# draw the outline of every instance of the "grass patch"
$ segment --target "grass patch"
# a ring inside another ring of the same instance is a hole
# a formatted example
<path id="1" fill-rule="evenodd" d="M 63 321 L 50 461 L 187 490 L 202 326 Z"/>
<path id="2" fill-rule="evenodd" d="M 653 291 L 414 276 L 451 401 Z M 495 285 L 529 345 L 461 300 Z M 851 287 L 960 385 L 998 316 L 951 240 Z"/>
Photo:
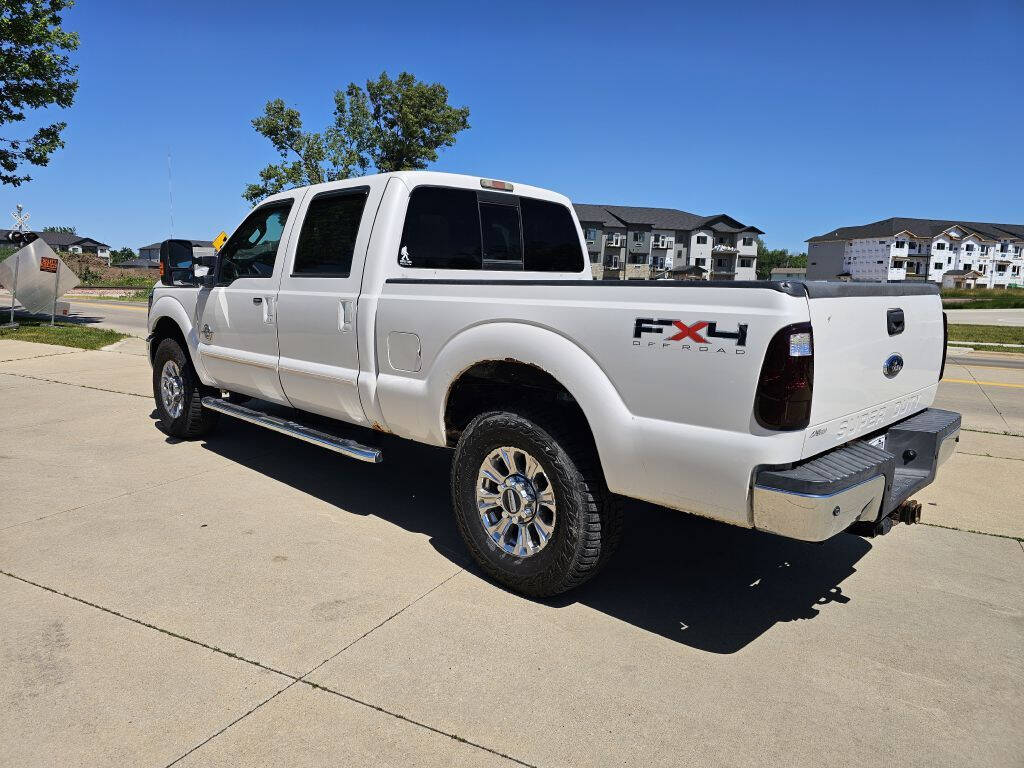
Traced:
<path id="1" fill-rule="evenodd" d="M 98 295 L 88 295 L 74 296 L 75 300 L 84 302 L 93 301 L 103 301 L 146 302 L 148 301 L 149 291 L 134 291 L 124 294 Z"/>
<path id="2" fill-rule="evenodd" d="M 942 298 L 957 298 L 986 299 L 1005 296 L 1014 296 L 1020 298 L 1024 298 L 1024 288 L 1016 288 L 996 289 L 980 288 L 970 289 L 940 288 Z"/>
<path id="3" fill-rule="evenodd" d="M 941 293 L 942 299 L 967 299 L 967 301 L 944 302 L 944 308 L 948 310 L 965 309 L 1001 309 L 1024 308 L 1024 289 L 1018 288 L 994 289 L 964 289 L 942 288 Z"/>
<path id="4" fill-rule="evenodd" d="M 998 296 L 998 297 L 979 299 L 973 299 L 966 301 L 948 302 L 943 302 L 944 309 L 949 310 L 972 309 L 1013 309 L 1024 308 L 1024 296 L 1019 297 L 1015 296 Z"/>
<path id="5" fill-rule="evenodd" d="M 136 287 L 149 289 L 157 282 L 158 276 L 151 273 L 155 270 L 149 270 L 149 274 L 136 275 L 132 274 L 111 275 L 107 274 L 93 274 L 81 282 L 82 287 L 114 287 L 131 288 Z"/>
<path id="6" fill-rule="evenodd" d="M 15 318 L 19 325 L 18 329 L 0 329 L 0 340 L 13 340 L 58 345 L 90 350 L 95 350 L 129 337 L 129 336 L 112 330 L 67 323 L 58 323 L 51 328 L 48 320 L 33 318 Z"/>
<path id="7" fill-rule="evenodd" d="M 950 341 L 959 341 L 1020 344 L 1024 344 L 1024 327 L 956 324 L 951 322 L 948 326 L 948 337 Z"/>

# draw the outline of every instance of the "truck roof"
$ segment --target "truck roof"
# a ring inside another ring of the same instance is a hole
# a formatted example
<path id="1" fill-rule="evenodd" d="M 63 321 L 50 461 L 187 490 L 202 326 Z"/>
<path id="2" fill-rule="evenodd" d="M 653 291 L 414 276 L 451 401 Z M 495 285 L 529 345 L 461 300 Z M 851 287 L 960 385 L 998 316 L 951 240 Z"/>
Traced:
<path id="1" fill-rule="evenodd" d="M 408 170 L 378 174 L 374 174 L 294 188 L 266 197 L 260 204 L 285 196 L 290 195 L 299 190 L 312 189 L 313 193 L 369 184 L 386 183 L 387 179 L 394 178 L 400 179 L 408 188 L 425 185 L 457 187 L 478 190 L 483 188 L 481 181 L 497 181 L 493 178 L 424 170 Z M 511 193 L 561 203 L 571 208 L 572 204 L 569 198 L 554 191 L 501 178 L 501 181 L 512 185 Z"/>

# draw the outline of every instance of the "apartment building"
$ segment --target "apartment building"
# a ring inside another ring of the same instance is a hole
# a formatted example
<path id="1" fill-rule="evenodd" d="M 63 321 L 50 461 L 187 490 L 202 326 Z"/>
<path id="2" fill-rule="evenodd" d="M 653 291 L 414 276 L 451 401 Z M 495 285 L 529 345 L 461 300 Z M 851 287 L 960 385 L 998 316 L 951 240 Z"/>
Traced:
<path id="1" fill-rule="evenodd" d="M 976 271 L 980 275 L 975 283 L 977 287 L 1000 288 L 1024 284 L 1024 225 L 998 224 L 961 221 L 900 218 L 891 218 L 860 226 L 844 227 L 808 240 L 807 280 L 848 279 L 881 282 L 912 280 L 926 280 L 942 284 L 946 273 L 955 272 L 958 276 Z"/>
<path id="2" fill-rule="evenodd" d="M 575 204 L 575 208 L 585 235 L 593 276 L 598 279 L 657 279 L 756 280 L 757 236 L 764 233 L 755 227 L 746 225 L 725 214 L 703 216 L 674 209 L 590 204 Z"/>

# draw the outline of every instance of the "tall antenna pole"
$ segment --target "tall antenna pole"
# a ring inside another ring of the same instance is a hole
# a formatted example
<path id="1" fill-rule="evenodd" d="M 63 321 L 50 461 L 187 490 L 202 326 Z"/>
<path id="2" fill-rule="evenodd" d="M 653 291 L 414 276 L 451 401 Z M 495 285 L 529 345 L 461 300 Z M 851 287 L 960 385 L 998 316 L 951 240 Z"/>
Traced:
<path id="1" fill-rule="evenodd" d="M 167 157 L 168 179 L 169 206 L 170 228 L 170 237 L 173 238 L 174 221 L 173 216 L 173 194 L 172 183 L 171 160 L 171 153 L 168 147 Z"/>

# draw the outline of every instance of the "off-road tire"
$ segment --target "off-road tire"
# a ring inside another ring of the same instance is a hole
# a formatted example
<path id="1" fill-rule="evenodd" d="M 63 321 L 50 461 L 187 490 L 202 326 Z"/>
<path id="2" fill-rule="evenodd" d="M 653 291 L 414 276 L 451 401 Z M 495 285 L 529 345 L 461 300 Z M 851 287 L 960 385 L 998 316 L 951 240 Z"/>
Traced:
<path id="1" fill-rule="evenodd" d="M 218 413 L 203 408 L 201 402 L 203 395 L 219 395 L 218 390 L 203 385 L 200 381 L 189 356 L 176 339 L 166 338 L 159 345 L 154 356 L 153 371 L 153 385 L 154 397 L 162 428 L 165 432 L 174 437 L 189 439 L 198 438 L 210 432 L 217 423 Z M 178 366 L 183 382 L 183 408 L 177 418 L 173 417 L 165 406 L 161 392 L 161 377 L 164 366 L 168 360 L 173 360 Z"/>
<path id="2" fill-rule="evenodd" d="M 538 409 L 517 406 L 517 412 L 493 411 L 476 416 L 461 434 L 452 462 L 451 491 L 457 527 L 471 555 L 485 573 L 511 590 L 530 597 L 544 597 L 556 595 L 578 586 L 594 576 L 607 561 L 617 545 L 622 531 L 621 509 L 616 498 L 608 492 L 592 440 L 578 425 L 561 418 L 555 409 Z M 523 558 L 505 552 L 486 535 L 477 510 L 476 485 L 481 464 L 490 452 L 501 446 L 519 447 L 539 461 L 553 485 L 557 509 L 555 528 L 547 545 L 537 553 Z"/>

